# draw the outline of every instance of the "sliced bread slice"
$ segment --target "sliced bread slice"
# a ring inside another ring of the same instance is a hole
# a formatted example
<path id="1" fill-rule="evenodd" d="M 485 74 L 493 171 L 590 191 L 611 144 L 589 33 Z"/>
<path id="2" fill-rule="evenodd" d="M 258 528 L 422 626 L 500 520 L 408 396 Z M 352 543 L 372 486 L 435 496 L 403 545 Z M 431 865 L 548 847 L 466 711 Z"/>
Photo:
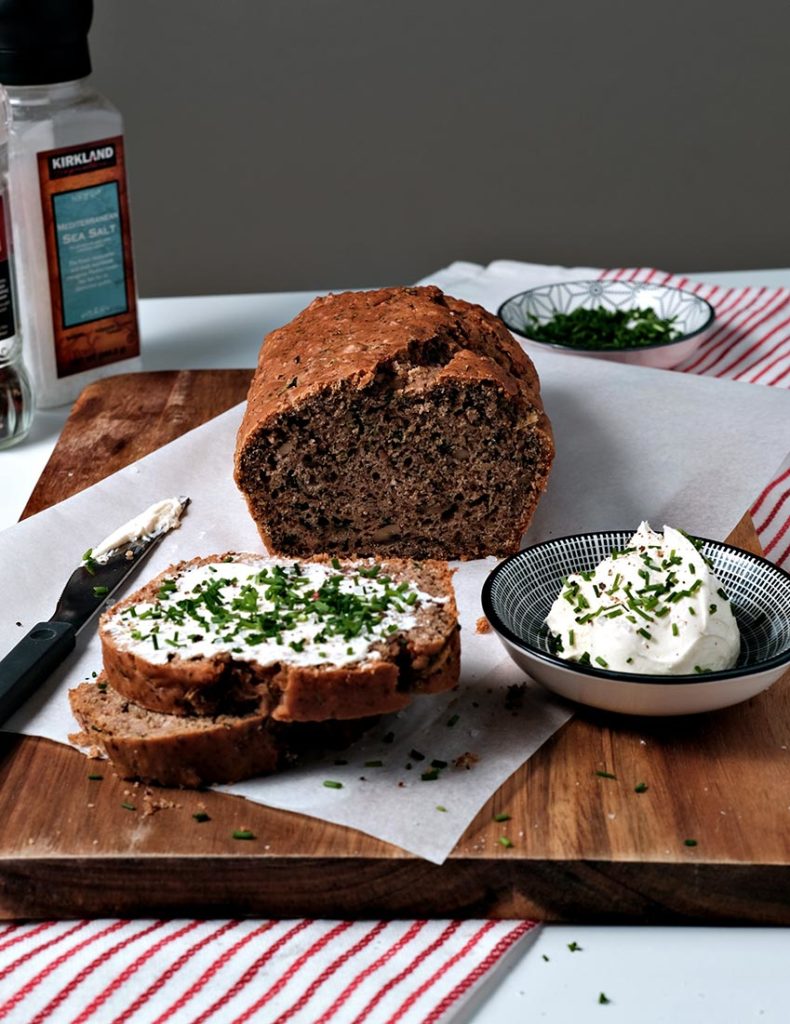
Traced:
<path id="1" fill-rule="evenodd" d="M 150 711 L 140 707 L 113 690 L 102 674 L 97 680 L 80 684 L 68 694 L 73 713 L 84 731 L 75 741 L 79 746 L 98 746 L 107 756 L 121 776 L 169 786 L 191 788 L 212 784 L 230 783 L 259 774 L 272 773 L 293 763 L 306 753 L 345 746 L 361 735 L 376 719 L 310 724 L 283 724 L 272 720 L 265 700 L 255 710 L 243 715 L 225 715 L 187 718 Z"/>
<path id="2" fill-rule="evenodd" d="M 144 709 L 174 715 L 247 714 L 265 701 L 272 719 L 284 722 L 317 722 L 385 714 L 407 707 L 415 694 L 437 693 L 457 685 L 460 662 L 459 626 L 450 569 L 439 561 L 343 561 L 320 558 L 298 562 L 250 554 L 233 553 L 190 560 L 173 567 L 101 616 L 100 631 L 105 671 L 112 688 Z"/>

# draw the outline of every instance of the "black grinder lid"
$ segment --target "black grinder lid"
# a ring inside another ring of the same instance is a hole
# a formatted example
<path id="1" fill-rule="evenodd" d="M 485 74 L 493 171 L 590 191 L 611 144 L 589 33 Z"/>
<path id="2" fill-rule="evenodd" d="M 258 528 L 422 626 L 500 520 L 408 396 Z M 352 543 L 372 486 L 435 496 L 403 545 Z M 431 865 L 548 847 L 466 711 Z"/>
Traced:
<path id="1" fill-rule="evenodd" d="M 0 83 L 4 85 L 41 85 L 74 80 L 87 76 L 92 71 L 87 39 L 93 13 L 93 0 L 0 0 Z"/>

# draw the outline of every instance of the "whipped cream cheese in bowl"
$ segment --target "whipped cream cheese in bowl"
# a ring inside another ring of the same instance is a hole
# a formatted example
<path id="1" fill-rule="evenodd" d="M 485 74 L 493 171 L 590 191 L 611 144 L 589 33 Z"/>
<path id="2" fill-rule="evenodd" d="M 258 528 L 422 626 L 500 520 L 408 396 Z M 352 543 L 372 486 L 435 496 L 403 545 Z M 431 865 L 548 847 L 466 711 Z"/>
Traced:
<path id="1" fill-rule="evenodd" d="M 622 672 L 667 675 L 701 674 L 735 667 L 740 649 L 740 633 L 727 595 L 712 570 L 710 562 L 685 534 L 668 526 L 658 535 L 644 521 L 624 549 L 616 549 L 593 570 L 569 575 L 545 620 L 554 639 L 554 649 L 564 659 Z"/>
<path id="2" fill-rule="evenodd" d="M 500 563 L 487 578 L 482 595 L 484 611 L 508 653 L 531 677 L 559 695 L 589 706 L 622 713 L 644 715 L 682 715 L 723 708 L 749 698 L 770 686 L 790 667 L 790 575 L 760 557 L 730 545 L 691 537 L 669 526 L 660 534 L 644 523 L 636 530 L 584 534 L 551 540 L 526 549 Z"/>

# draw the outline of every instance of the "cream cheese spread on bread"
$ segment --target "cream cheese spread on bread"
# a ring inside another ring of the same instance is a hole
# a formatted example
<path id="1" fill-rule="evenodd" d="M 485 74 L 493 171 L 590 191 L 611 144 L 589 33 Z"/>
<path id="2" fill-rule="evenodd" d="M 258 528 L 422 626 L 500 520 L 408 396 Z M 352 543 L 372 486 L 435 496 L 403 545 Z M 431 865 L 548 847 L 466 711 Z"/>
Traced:
<path id="1" fill-rule="evenodd" d="M 395 581 L 375 563 L 299 562 L 246 556 L 246 561 L 225 560 L 193 565 L 161 580 L 156 599 L 123 606 L 106 620 L 104 627 L 119 647 L 155 664 L 164 664 L 176 656 L 180 659 L 210 658 L 222 653 L 261 665 L 281 663 L 299 666 L 341 666 L 381 657 L 375 646 L 415 627 L 417 608 L 429 604 L 442 604 L 448 599 L 424 593 L 408 580 Z"/>
<path id="2" fill-rule="evenodd" d="M 665 525 L 663 534 L 654 532 L 644 521 L 623 551 L 614 551 L 594 571 L 572 574 L 566 580 L 545 621 L 557 642 L 557 653 L 563 658 L 614 671 L 660 675 L 696 674 L 731 668 L 737 663 L 741 637 L 726 594 L 705 557 L 684 533 Z"/>

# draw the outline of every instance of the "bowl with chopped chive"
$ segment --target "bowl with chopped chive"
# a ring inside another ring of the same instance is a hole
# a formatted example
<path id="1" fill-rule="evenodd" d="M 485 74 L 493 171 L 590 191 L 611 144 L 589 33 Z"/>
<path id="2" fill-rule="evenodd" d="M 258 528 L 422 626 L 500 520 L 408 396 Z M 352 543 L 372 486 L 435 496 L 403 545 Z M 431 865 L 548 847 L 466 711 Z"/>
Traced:
<path id="1" fill-rule="evenodd" d="M 482 593 L 483 611 L 509 655 L 525 672 L 548 689 L 577 703 L 617 713 L 652 716 L 684 715 L 715 710 L 740 703 L 768 688 L 790 669 L 790 575 L 760 556 L 724 543 L 692 537 L 669 527 L 655 534 L 645 522 L 638 529 L 589 533 L 554 539 L 528 547 L 500 563 L 487 578 Z"/>
<path id="2" fill-rule="evenodd" d="M 675 367 L 691 356 L 709 334 L 715 319 L 715 311 L 709 303 L 693 292 L 659 284 L 613 280 L 580 280 L 537 287 L 512 296 L 499 307 L 498 315 L 512 332 L 522 337 L 533 351 L 549 348 L 556 351 L 661 368 Z"/>

